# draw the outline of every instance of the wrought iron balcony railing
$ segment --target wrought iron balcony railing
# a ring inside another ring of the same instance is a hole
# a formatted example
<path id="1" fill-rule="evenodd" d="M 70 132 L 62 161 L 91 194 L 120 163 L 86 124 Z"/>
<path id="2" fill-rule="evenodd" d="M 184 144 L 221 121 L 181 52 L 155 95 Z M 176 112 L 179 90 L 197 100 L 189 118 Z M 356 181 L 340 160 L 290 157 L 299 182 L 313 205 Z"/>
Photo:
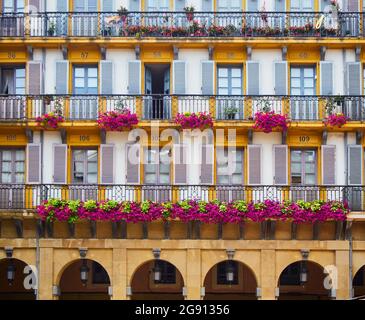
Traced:
<path id="1" fill-rule="evenodd" d="M 166 201 L 178 201 L 188 199 L 192 199 L 208 201 L 218 199 L 222 201 L 248 200 L 257 201 L 262 201 L 268 199 L 280 201 L 287 200 L 295 201 L 300 200 L 310 201 L 317 200 L 326 200 L 346 201 L 349 205 L 352 211 L 365 211 L 365 186 L 283 186 L 261 185 L 254 186 L 232 185 L 122 185 L 61 185 L 45 184 L 35 185 L 13 184 L 0 184 L 0 209 L 33 209 L 45 200 L 53 198 L 68 200 L 74 200 L 79 199 L 83 201 L 90 200 L 142 201 L 147 200 L 163 202 Z"/>
<path id="2" fill-rule="evenodd" d="M 261 111 L 273 111 L 280 114 L 286 114 L 292 121 L 322 121 L 330 113 L 342 113 L 353 121 L 363 121 L 365 117 L 365 96 L 276 96 L 272 95 L 248 96 L 225 96 L 217 95 L 213 96 L 195 95 L 73 95 L 44 95 L 40 96 L 20 95 L 0 95 L 0 121 L 21 121 L 32 120 L 56 109 L 61 111 L 66 120 L 94 121 L 99 117 L 97 113 L 127 108 L 133 113 L 137 113 L 139 119 L 146 120 L 172 120 L 177 113 L 192 112 L 208 112 L 217 120 L 253 120 L 255 113 Z"/>
<path id="3" fill-rule="evenodd" d="M 1 13 L 0 18 L 0 37 L 121 37 L 125 38 L 132 37 L 140 38 L 147 37 L 191 37 L 195 38 L 208 37 L 339 37 L 363 37 L 365 33 L 362 21 L 364 17 L 362 12 L 341 12 L 336 16 L 327 13 L 315 12 L 195 12 L 191 15 L 184 12 L 129 12 L 120 17 L 117 12 L 45 12 L 28 14 L 22 13 Z"/>

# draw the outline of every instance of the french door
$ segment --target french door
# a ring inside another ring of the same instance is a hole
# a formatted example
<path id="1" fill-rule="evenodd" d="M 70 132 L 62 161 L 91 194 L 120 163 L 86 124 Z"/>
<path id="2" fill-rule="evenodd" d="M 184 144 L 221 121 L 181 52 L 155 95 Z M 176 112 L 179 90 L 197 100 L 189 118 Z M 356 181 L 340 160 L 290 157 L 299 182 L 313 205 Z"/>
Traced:
<path id="1" fill-rule="evenodd" d="M 76 36 L 97 36 L 98 19 L 98 15 L 97 13 L 98 9 L 97 4 L 97 0 L 74 0 L 74 12 L 76 12 L 72 15 L 73 35 Z"/>

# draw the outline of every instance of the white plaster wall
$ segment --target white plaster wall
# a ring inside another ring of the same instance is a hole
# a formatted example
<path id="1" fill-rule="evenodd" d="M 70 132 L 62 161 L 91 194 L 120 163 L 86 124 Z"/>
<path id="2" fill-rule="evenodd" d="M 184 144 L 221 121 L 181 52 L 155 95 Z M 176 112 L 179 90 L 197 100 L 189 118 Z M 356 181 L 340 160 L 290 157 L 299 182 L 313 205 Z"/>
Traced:
<path id="1" fill-rule="evenodd" d="M 336 147 L 336 184 L 339 185 L 343 185 L 346 183 L 345 174 L 345 152 L 344 145 L 345 147 L 344 137 L 344 133 L 340 133 L 334 132 L 332 133 L 328 133 L 327 141 L 327 145 L 335 145 Z"/>
<path id="2" fill-rule="evenodd" d="M 56 91 L 56 61 L 59 60 L 63 60 L 63 58 L 61 50 L 55 49 L 47 49 L 46 51 L 45 62 L 45 71 L 43 75 L 44 79 L 45 91 L 46 94 L 54 94 Z"/>
<path id="3" fill-rule="evenodd" d="M 128 49 L 108 49 L 106 55 L 106 59 L 113 61 L 113 94 L 128 94 L 128 61 L 135 60 L 135 54 L 134 50 Z"/>
<path id="4" fill-rule="evenodd" d="M 44 136 L 43 157 L 43 180 L 45 184 L 52 184 L 53 182 L 53 145 L 62 143 L 60 133 L 56 131 L 44 131 Z"/>
<path id="5" fill-rule="evenodd" d="M 187 64 L 187 68 L 186 77 L 187 81 L 186 94 L 201 94 L 202 79 L 201 74 L 201 62 L 205 60 L 209 60 L 209 55 L 207 49 L 179 49 L 179 60 L 184 60 Z"/>

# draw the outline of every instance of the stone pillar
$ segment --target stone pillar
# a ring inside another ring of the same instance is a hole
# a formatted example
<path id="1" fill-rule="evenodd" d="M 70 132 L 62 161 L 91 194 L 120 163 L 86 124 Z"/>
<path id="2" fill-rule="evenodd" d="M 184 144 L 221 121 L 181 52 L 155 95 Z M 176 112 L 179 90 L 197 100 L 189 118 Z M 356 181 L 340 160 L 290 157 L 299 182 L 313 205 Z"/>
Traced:
<path id="1" fill-rule="evenodd" d="M 126 294 L 127 280 L 127 262 L 126 251 L 125 247 L 120 249 L 113 249 L 113 260 L 112 269 L 113 271 L 111 284 L 113 289 L 113 293 L 112 300 L 127 300 Z"/>
<path id="2" fill-rule="evenodd" d="M 187 290 L 187 300 L 201 300 L 201 285 L 203 280 L 201 280 L 202 275 L 201 274 L 201 249 L 187 249 L 187 264 L 185 281 L 184 285 L 186 286 Z"/>
<path id="3" fill-rule="evenodd" d="M 337 282 L 336 299 L 341 300 L 349 299 L 350 297 L 350 283 L 349 276 L 350 278 L 349 271 L 349 251 L 347 250 L 340 250 L 336 251 L 335 259 L 335 263 L 337 270 Z"/>
<path id="4" fill-rule="evenodd" d="M 261 300 L 275 300 L 275 288 L 277 287 L 276 274 L 276 257 L 275 250 L 261 250 Z"/>
<path id="5" fill-rule="evenodd" d="M 53 270 L 54 272 L 53 263 L 53 248 L 42 248 L 41 246 L 40 251 L 39 276 L 39 300 L 54 300 L 52 289 L 53 289 Z"/>

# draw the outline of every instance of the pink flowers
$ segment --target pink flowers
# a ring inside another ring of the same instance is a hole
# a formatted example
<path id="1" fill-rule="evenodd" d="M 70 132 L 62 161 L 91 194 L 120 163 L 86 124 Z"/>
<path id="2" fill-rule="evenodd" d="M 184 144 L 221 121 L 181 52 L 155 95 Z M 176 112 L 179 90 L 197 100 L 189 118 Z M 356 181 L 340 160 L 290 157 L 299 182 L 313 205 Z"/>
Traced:
<path id="1" fill-rule="evenodd" d="M 187 112 L 185 113 L 178 113 L 175 119 L 175 123 L 180 125 L 184 129 L 188 129 L 188 128 L 192 129 L 197 128 L 203 129 L 210 128 L 213 126 L 213 121 L 211 115 L 204 112 L 193 113 Z"/>
<path id="2" fill-rule="evenodd" d="M 277 114 L 273 111 L 269 112 L 257 112 L 255 115 L 255 120 L 254 118 L 255 123 L 253 127 L 255 129 L 261 130 L 262 131 L 266 133 L 268 133 L 272 132 L 274 128 L 280 128 L 284 131 L 286 131 L 288 127 L 288 122 L 289 122 L 286 115 Z"/>
<path id="3" fill-rule="evenodd" d="M 158 220 L 179 220 L 183 222 L 198 221 L 205 223 L 233 223 L 237 224 L 249 220 L 256 222 L 260 222 L 268 219 L 284 221 L 290 220 L 296 223 L 313 223 L 317 221 L 322 222 L 331 220 L 338 221 L 346 220 L 346 216 L 350 211 L 346 203 L 338 201 L 324 201 L 318 200 L 307 202 L 300 200 L 296 202 L 288 201 L 280 202 L 272 200 L 266 200 L 262 202 L 248 202 L 241 200 L 227 203 L 216 200 L 210 202 L 191 200 L 186 200 L 174 203 L 170 202 L 160 203 L 145 201 L 140 203 L 129 201 L 120 202 L 113 200 L 98 202 L 91 200 L 85 202 L 66 200 L 50 199 L 37 207 L 37 213 L 43 221 L 67 221 L 72 224 L 78 220 L 109 221 L 125 221 L 130 223 L 147 222 Z"/>
<path id="4" fill-rule="evenodd" d="M 329 125 L 333 127 L 337 126 L 337 127 L 341 128 L 342 126 L 346 124 L 347 120 L 349 120 L 348 116 L 347 118 L 343 113 L 338 113 L 334 114 L 330 114 L 324 121 L 325 126 Z"/>
<path id="5" fill-rule="evenodd" d="M 61 115 L 57 114 L 53 112 L 50 112 L 46 114 L 36 118 L 37 126 L 39 126 L 45 129 L 48 128 L 50 128 L 57 129 L 60 122 L 64 122 L 64 117 Z"/>
<path id="6" fill-rule="evenodd" d="M 129 109 L 124 109 L 121 111 L 111 111 L 99 114 L 99 118 L 98 118 L 97 122 L 100 128 L 110 131 L 122 131 L 126 129 L 130 129 L 133 126 L 138 124 L 138 119 L 136 114 L 132 114 Z"/>

